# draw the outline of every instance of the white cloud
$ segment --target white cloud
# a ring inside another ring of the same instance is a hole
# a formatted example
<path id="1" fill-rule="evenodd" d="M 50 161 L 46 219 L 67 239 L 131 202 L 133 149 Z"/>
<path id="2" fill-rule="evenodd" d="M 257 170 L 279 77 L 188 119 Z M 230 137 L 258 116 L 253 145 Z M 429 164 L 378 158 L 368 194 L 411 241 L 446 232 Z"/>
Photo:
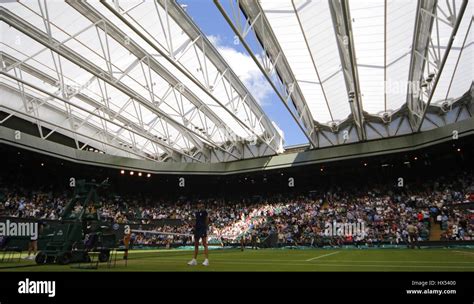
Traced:
<path id="1" fill-rule="evenodd" d="M 211 35 L 207 37 L 211 42 L 215 46 L 234 72 L 240 79 L 260 105 L 263 106 L 269 103 L 267 99 L 273 90 L 253 60 L 250 56 L 235 49 L 229 46 L 224 45 L 220 37 L 218 36 Z"/>

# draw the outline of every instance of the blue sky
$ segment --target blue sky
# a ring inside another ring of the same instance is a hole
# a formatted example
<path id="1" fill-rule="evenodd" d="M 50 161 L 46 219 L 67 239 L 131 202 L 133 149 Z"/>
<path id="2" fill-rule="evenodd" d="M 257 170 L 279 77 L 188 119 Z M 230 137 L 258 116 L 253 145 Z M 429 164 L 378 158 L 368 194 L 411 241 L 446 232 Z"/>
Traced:
<path id="1" fill-rule="evenodd" d="M 243 46 L 234 44 L 234 33 L 215 5 L 212 0 L 180 0 L 179 3 L 187 5 L 186 10 L 194 21 L 215 45 L 225 59 L 234 70 L 257 100 L 259 101 L 265 112 L 273 122 L 274 121 L 283 132 L 285 140 L 285 146 L 306 143 L 308 142 L 305 136 L 266 80 Z M 221 5 L 228 5 L 229 0 L 221 0 Z M 251 47 L 256 48 L 255 42 L 250 41 Z"/>

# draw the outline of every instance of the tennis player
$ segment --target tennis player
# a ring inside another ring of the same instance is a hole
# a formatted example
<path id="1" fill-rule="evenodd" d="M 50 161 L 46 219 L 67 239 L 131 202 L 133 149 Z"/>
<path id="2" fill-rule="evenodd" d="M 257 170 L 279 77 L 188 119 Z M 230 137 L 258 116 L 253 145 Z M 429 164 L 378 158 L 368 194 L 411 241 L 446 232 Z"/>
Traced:
<path id="1" fill-rule="evenodd" d="M 205 259 L 202 265 L 207 266 L 209 265 L 208 254 L 207 232 L 209 221 L 207 212 L 204 207 L 204 204 L 200 203 L 198 205 L 198 210 L 195 214 L 194 240 L 194 246 L 195 246 L 193 259 L 187 264 L 193 266 L 197 265 L 197 261 L 196 259 L 198 254 L 199 248 L 199 242 L 200 238 L 204 247 L 204 253 Z"/>

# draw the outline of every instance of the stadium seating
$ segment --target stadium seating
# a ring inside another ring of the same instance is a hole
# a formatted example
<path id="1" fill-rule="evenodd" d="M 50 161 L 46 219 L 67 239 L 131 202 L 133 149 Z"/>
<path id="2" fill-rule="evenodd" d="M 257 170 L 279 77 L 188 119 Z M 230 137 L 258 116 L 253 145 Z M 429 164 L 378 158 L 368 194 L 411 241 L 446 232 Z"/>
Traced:
<path id="1" fill-rule="evenodd" d="M 228 200 L 214 198 L 203 200 L 211 216 L 210 241 L 219 244 L 238 243 L 241 238 L 249 238 L 251 233 L 256 233 L 261 244 L 268 236 L 276 235 L 278 246 L 323 246 L 357 245 L 361 243 L 371 246 L 383 244 L 397 244 L 406 242 L 408 236 L 407 225 L 412 222 L 418 226 L 419 240 L 429 240 L 432 219 L 436 219 L 437 215 L 442 214 L 442 223 L 435 223 L 441 227 L 443 240 L 472 240 L 474 236 L 471 213 L 469 208 L 459 208 L 469 203 L 471 198 L 469 190 L 474 177 L 470 174 L 465 174 L 457 184 L 444 183 L 442 178 L 431 181 L 431 185 L 437 185 L 437 189 L 432 188 L 393 194 L 388 186 L 378 186 L 369 191 L 361 191 L 356 188 L 308 195 L 303 193 L 287 195 L 278 194 L 260 198 L 256 201 L 250 201 L 238 197 Z M 146 198 L 146 205 L 131 197 L 124 197 L 117 200 L 103 199 L 102 206 L 98 211 L 102 218 L 114 223 L 140 225 L 154 231 L 190 234 L 193 228 L 187 222 L 192 218 L 194 206 L 191 199 L 172 201 L 159 200 L 154 204 L 152 198 Z M 0 214 L 9 217 L 58 220 L 67 199 L 64 194 L 23 189 L 11 190 L 5 187 L 2 191 L 0 203 Z M 328 238 L 324 229 L 335 221 L 353 223 L 357 221 L 366 223 L 363 242 L 345 236 Z M 190 239 L 184 236 L 152 235 L 137 233 L 134 236 L 134 244 L 147 246 L 189 243 Z"/>

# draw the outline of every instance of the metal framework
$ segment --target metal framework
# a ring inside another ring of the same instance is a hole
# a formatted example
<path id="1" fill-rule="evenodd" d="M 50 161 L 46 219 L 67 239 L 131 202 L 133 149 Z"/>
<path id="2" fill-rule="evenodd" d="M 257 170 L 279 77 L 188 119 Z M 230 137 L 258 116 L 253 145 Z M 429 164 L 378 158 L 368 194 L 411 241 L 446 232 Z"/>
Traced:
<path id="1" fill-rule="evenodd" d="M 240 41 L 249 53 L 274 90 L 278 97 L 292 116 L 309 141 L 312 147 L 318 147 L 317 132 L 317 128 L 303 95 L 301 89 L 292 72 L 291 68 L 279 46 L 270 26 L 261 11 L 261 9 L 257 2 L 250 2 L 251 9 L 247 10 L 248 19 L 244 20 L 244 26 L 240 19 L 239 4 L 243 5 L 244 0 L 232 5 L 232 15 L 234 19 L 229 15 L 219 1 L 215 0 L 214 2 L 236 34 Z M 258 41 L 267 40 L 270 45 L 262 44 L 263 51 L 259 59 L 253 52 L 246 40 L 248 34 L 254 33 Z M 281 78 L 277 75 L 285 75 Z"/>
<path id="2" fill-rule="evenodd" d="M 472 43 L 471 32 L 472 14 L 465 16 L 464 11 L 472 11 L 472 3 L 451 0 L 445 1 L 421 0 L 417 2 L 377 1 L 358 2 L 345 0 L 313 1 L 288 0 L 284 1 L 214 0 L 215 4 L 285 105 L 292 105 L 288 109 L 310 140 L 311 147 L 320 147 L 393 136 L 427 130 L 463 118 L 471 117 L 471 101 L 462 96 L 472 87 L 472 70 L 468 71 L 473 52 L 468 50 Z M 393 81 L 399 86 L 399 91 L 393 90 Z M 449 67 L 443 72 L 444 63 Z M 454 104 L 457 110 L 452 113 Z M 284 94 L 289 91 L 294 94 Z"/>
<path id="3" fill-rule="evenodd" d="M 281 138 L 268 118 L 238 78 L 228 66 L 209 41 L 196 27 L 175 1 L 160 0 L 155 2 L 155 9 L 152 16 L 159 20 L 162 30 L 165 34 L 166 48 L 159 46 L 165 46 L 156 34 L 148 31 L 142 23 L 143 19 L 136 20 L 131 11 L 121 8 L 119 1 L 115 1 L 113 6 L 104 1 L 100 2 L 145 41 L 150 45 L 174 67 L 196 85 L 214 101 L 226 110 L 251 136 L 255 136 L 275 152 L 281 151 Z M 172 40 L 173 36 L 169 26 L 174 23 L 179 24 L 180 28 L 189 35 L 190 39 L 182 44 L 181 48 L 173 46 Z M 190 55 L 200 65 L 193 74 L 190 64 L 186 64 L 185 57 Z M 261 136 L 255 130 L 264 127 L 267 132 Z M 215 68 L 215 81 L 211 75 L 210 62 Z M 140 5 L 152 5 L 144 2 L 132 8 L 136 10 Z M 157 2 L 164 8 L 164 14 L 159 10 Z M 226 92 L 225 96 L 217 93 L 219 89 Z M 244 117 L 239 117 L 234 113 L 242 113 Z M 219 100 L 227 100 L 225 105 Z M 194 53 L 188 51 L 194 48 Z"/>
<path id="4" fill-rule="evenodd" d="M 2 27 L 2 34 L 22 42 L 9 44 L 2 40 L 2 89 L 13 92 L 13 82 L 17 83 L 16 94 L 23 96 L 23 107 L 15 107 L 2 101 L 2 110 L 18 115 L 28 111 L 27 102 L 42 111 L 33 111 L 21 116 L 36 122 L 40 133 L 50 117 L 62 112 L 63 121 L 69 121 L 69 125 L 57 124 L 44 140 L 55 131 L 93 139 L 97 146 L 96 132 L 106 135 L 104 140 L 110 154 L 126 150 L 135 156 L 160 161 L 221 162 L 278 153 L 282 151 L 282 138 L 266 115 L 213 47 L 174 1 L 155 1 L 151 3 L 157 15 L 156 20 L 166 24 L 154 38 L 147 37 L 147 31 L 121 19 L 131 17 L 141 4 L 124 9 L 117 0 L 113 4 L 72 1 L 65 3 L 50 3 L 40 1 L 36 4 L 28 2 L 1 5 L 0 20 L 12 28 Z M 190 67 L 178 59 L 187 57 L 194 47 L 195 61 L 200 65 L 200 74 L 205 75 L 205 83 L 189 72 Z M 71 26 L 58 14 L 62 10 L 80 26 Z M 169 33 L 184 30 L 194 34 L 178 37 Z M 164 35 L 169 53 L 163 51 L 160 38 Z M 99 129 L 86 134 L 83 126 Z M 110 16 L 110 11 L 120 14 L 120 18 Z M 41 83 L 48 84 L 45 90 Z M 34 17 L 26 20 L 28 14 Z"/>
<path id="5" fill-rule="evenodd" d="M 350 103 L 353 120 L 357 128 L 360 141 L 361 140 L 366 140 L 364 125 L 363 109 L 361 99 L 361 95 L 358 76 L 356 59 L 354 45 L 354 38 L 352 34 L 350 13 L 347 1 L 331 1 L 330 6 L 331 14 L 333 18 L 334 29 L 337 36 L 337 43 L 341 61 L 344 70 L 344 74 L 346 83 L 346 87 L 348 91 L 348 99 Z"/>
<path id="6" fill-rule="evenodd" d="M 150 102 L 135 92 L 129 87 L 120 82 L 115 80 L 111 72 L 107 72 L 85 58 L 70 48 L 65 46 L 66 41 L 60 42 L 56 40 L 50 35 L 34 27 L 30 24 L 2 7 L 1 10 L 1 17 L 3 21 L 24 34 L 40 43 L 51 51 L 51 55 L 53 59 L 55 72 L 58 76 L 57 82 L 59 85 L 61 93 L 65 98 L 70 98 L 73 96 L 67 96 L 67 92 L 63 73 L 62 64 L 63 60 L 68 60 L 90 73 L 88 82 L 96 80 L 102 89 L 100 90 L 102 103 L 106 106 L 107 102 L 110 98 L 107 93 L 112 87 L 118 90 L 125 95 L 129 99 L 131 106 L 135 109 L 141 109 L 138 104 L 145 107 L 156 114 L 159 120 L 168 127 L 182 130 L 181 134 L 185 137 L 185 145 L 189 148 L 193 145 L 205 146 L 202 140 L 196 135 L 189 135 L 194 131 L 189 132 L 173 119 L 169 119 L 166 114 L 150 104 Z M 138 124 L 143 126 L 144 122 L 141 120 L 141 116 L 137 113 Z M 163 134 L 157 133 L 169 141 L 170 134 Z M 7 72 L 17 66 L 13 66 L 6 69 Z M 47 10 L 43 17 L 46 18 Z M 46 25 L 50 22 L 45 20 Z M 79 87 L 84 87 L 83 85 L 79 84 Z M 28 56 L 28 60 L 33 59 Z M 24 61 L 20 61 L 20 66 Z M 134 149 L 139 149 L 135 145 Z"/>
<path id="7" fill-rule="evenodd" d="M 410 109 L 412 124 L 415 130 L 419 132 L 422 127 L 428 107 L 432 101 L 452 46 L 468 3 L 467 0 L 462 1 L 459 11 L 456 11 L 456 0 L 443 2 L 441 1 L 420 1 L 419 8 L 419 13 L 417 23 L 418 27 L 414 39 L 414 45 L 416 45 L 412 53 L 412 64 L 410 68 L 410 80 L 413 90 L 408 96 L 408 104 Z M 448 41 L 446 45 L 442 45 L 439 33 L 441 27 L 447 27 L 451 33 Z M 432 35 L 433 29 L 436 29 L 436 36 Z M 442 2 L 448 10 L 446 11 L 441 5 Z M 466 34 L 466 38 L 469 33 L 469 29 Z M 470 23 L 472 25 L 472 14 Z"/>
<path id="8" fill-rule="evenodd" d="M 41 139 L 47 140 L 56 132 L 73 138 L 77 150 L 91 150 L 109 154 L 162 162 L 223 162 L 277 154 L 283 152 L 283 138 L 252 95 L 212 44 L 175 0 L 125 1 L 38 1 L 3 2 L 0 6 L 1 49 L 0 54 L 0 111 L 6 113 L 0 124 L 15 116 L 36 124 Z M 214 0 L 215 4 L 308 140 L 310 149 L 389 137 L 427 130 L 472 117 L 473 73 L 472 0 L 422 0 L 404 3 L 398 1 L 298 0 Z M 398 93 L 391 92 L 390 81 L 404 82 Z"/>
<path id="9" fill-rule="evenodd" d="M 162 161 L 172 156 L 176 153 L 197 161 L 199 160 L 191 155 L 182 155 L 183 152 L 175 148 L 162 140 L 158 139 L 140 124 L 138 124 L 110 109 L 106 109 L 102 104 L 79 91 L 74 91 L 74 97 L 97 109 L 93 111 L 83 108 L 72 102 L 68 96 L 57 96 L 46 91 L 22 79 L 22 75 L 23 71 L 42 80 L 47 83 L 53 86 L 58 83 L 58 80 L 32 66 L 25 63 L 20 64 L 20 62 L 5 53 L 0 53 L 0 56 L 7 71 L 13 68 L 15 74 L 20 77 L 9 75 L 2 71 L 0 74 L 18 82 L 18 90 L 14 87 L 2 82 L 2 87 L 20 95 L 24 103 L 17 106 L 16 108 L 14 102 L 10 110 L 20 114 L 24 111 L 28 112 L 28 108 L 27 104 L 30 103 L 36 110 L 31 114 L 36 115 L 36 120 L 48 123 L 48 112 L 44 113 L 45 117 L 40 116 L 39 108 L 44 107 L 60 112 L 63 109 L 47 104 L 48 100 L 53 99 L 63 103 L 64 109 L 66 112 L 66 118 L 61 122 L 70 121 L 71 131 L 74 135 L 77 149 L 82 150 L 88 144 L 80 145 L 77 139 L 78 134 L 78 129 L 85 125 L 97 130 L 97 126 L 89 122 L 90 117 L 95 117 L 100 120 L 104 130 L 98 129 L 95 135 L 104 134 L 108 145 L 115 146 L 108 139 L 117 137 L 117 134 L 112 133 L 108 130 L 106 122 L 117 125 L 120 131 L 127 130 L 134 136 L 138 136 L 146 138 L 147 144 L 154 145 L 162 149 L 167 153 L 161 156 L 165 158 L 156 159 Z M 132 147 L 119 142 L 119 145 L 127 147 L 134 152 L 143 155 L 148 159 L 152 158 L 141 151 L 134 145 L 136 141 L 132 139 Z M 29 94 L 24 90 L 26 86 L 48 97 L 42 99 Z M 76 108 L 87 113 L 89 116 L 84 119 L 72 114 L 72 108 Z M 42 136 L 42 124 L 38 122 L 38 129 L 41 137 L 45 139 L 61 127 L 56 127 L 46 136 Z M 79 124 L 75 127 L 73 122 L 79 122 Z"/>

